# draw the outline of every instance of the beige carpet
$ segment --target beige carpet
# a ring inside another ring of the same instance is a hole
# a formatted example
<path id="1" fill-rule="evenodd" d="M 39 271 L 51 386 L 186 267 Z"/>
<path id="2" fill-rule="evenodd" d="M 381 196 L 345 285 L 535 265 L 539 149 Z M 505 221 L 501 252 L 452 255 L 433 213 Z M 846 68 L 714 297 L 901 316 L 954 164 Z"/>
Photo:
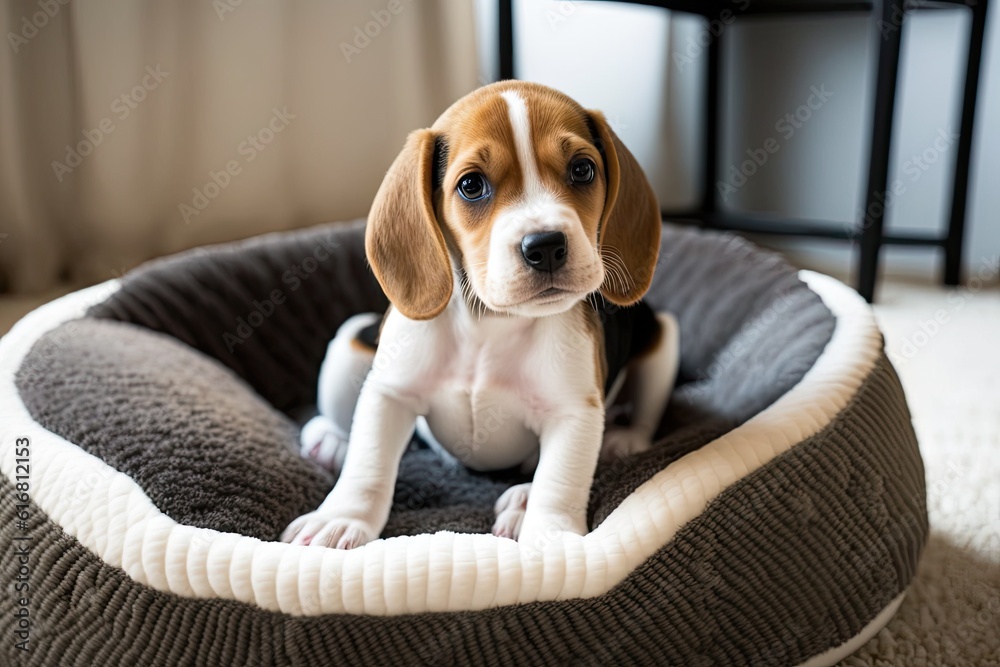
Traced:
<path id="1" fill-rule="evenodd" d="M 842 664 L 856 667 L 864 665 L 920 667 L 929 666 L 1000 665 L 1000 288 L 976 288 L 976 284 L 957 290 L 890 280 L 883 285 L 876 311 L 887 340 L 887 347 L 906 389 L 926 464 L 932 534 L 917 577 L 895 618 L 873 639 Z M 44 299 L 0 300 L 0 333 L 26 311 Z"/>

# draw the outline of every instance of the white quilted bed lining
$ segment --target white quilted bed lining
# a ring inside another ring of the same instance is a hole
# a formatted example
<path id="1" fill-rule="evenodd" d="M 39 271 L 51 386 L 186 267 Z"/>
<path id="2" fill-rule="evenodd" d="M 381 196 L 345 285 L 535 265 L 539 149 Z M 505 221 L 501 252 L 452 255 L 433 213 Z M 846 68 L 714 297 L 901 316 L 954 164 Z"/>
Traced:
<path id="1" fill-rule="evenodd" d="M 827 276 L 801 271 L 800 278 L 819 295 L 837 319 L 835 331 L 822 355 L 794 388 L 745 424 L 670 464 L 628 496 L 598 528 L 586 536 L 558 534 L 540 551 L 488 534 L 473 535 L 444 532 L 379 540 L 351 551 L 289 545 L 179 524 L 158 510 L 135 481 L 70 442 L 38 425 L 30 416 L 14 385 L 15 372 L 35 341 L 46 332 L 83 314 L 119 288 L 117 280 L 67 295 L 27 315 L 0 343 L 0 466 L 10 481 L 15 476 L 15 439 L 27 436 L 31 441 L 31 498 L 49 517 L 105 562 L 122 569 L 134 580 L 159 590 L 187 597 L 233 599 L 297 616 L 337 613 L 385 615 L 484 609 L 492 606 L 596 596 L 605 593 L 658 550 L 726 488 L 825 427 L 847 405 L 879 357 L 883 342 L 869 306 L 851 289 Z"/>

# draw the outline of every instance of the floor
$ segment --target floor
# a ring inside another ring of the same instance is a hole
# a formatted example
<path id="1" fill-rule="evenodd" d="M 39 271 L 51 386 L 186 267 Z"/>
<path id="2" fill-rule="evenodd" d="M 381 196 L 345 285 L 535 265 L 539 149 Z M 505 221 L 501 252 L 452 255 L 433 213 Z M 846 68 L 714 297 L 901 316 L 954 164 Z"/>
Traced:
<path id="1" fill-rule="evenodd" d="M 70 288 L 58 288 L 38 295 L 26 296 L 12 296 L 6 295 L 0 296 L 0 336 L 5 333 L 22 317 L 33 309 L 66 293 Z"/>
<path id="2" fill-rule="evenodd" d="M 897 615 L 882 632 L 842 664 L 851 666 L 1000 665 L 1000 289 L 995 273 L 982 282 L 975 278 L 964 288 L 950 289 L 890 277 L 882 283 L 875 311 L 886 336 L 887 351 L 896 366 L 906 390 L 927 469 L 928 497 L 932 536 L 923 557 L 919 574 Z M 0 299 L 0 334 L 30 308 L 59 294 L 55 292 L 35 299 Z"/>

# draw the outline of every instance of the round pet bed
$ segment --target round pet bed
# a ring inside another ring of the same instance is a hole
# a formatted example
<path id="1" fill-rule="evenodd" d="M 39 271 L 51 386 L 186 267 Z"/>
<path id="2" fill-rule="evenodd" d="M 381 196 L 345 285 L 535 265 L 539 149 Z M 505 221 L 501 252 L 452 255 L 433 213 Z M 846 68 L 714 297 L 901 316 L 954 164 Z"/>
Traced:
<path id="1" fill-rule="evenodd" d="M 288 521 L 318 505 L 334 483 L 330 474 L 297 455 L 297 427 L 311 415 L 321 358 L 339 324 L 354 313 L 383 310 L 387 304 L 365 262 L 361 223 L 326 226 L 198 250 L 148 264 L 117 280 L 71 294 L 30 313 L 0 340 L 0 427 L 2 436 L 0 526 L 6 557 L 1 600 L 6 613 L 26 608 L 27 653 L 8 637 L 0 651 L 2 664 L 53 665 L 585 664 L 832 664 L 875 634 L 895 612 L 913 575 L 927 534 L 923 470 L 903 393 L 868 305 L 833 278 L 793 270 L 778 257 L 731 236 L 665 227 L 660 263 L 647 301 L 677 315 L 681 328 L 681 375 L 652 451 L 598 469 L 591 495 L 588 536 L 564 536 L 537 553 L 489 534 L 494 499 L 520 476 L 515 472 L 485 475 L 450 466 L 416 441 L 404 457 L 390 520 L 381 539 L 349 552 L 276 542 Z M 11 554 L 23 546 L 31 550 L 26 569 Z"/>

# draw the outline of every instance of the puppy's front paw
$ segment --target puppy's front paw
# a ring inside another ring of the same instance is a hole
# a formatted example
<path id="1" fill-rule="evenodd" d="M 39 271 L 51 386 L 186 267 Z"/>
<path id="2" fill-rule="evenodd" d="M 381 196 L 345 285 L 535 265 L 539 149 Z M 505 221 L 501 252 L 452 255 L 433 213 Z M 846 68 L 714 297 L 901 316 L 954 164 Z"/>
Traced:
<path id="1" fill-rule="evenodd" d="M 341 517 L 318 510 L 301 516 L 290 523 L 281 536 L 282 541 L 298 545 L 306 545 L 330 547 L 340 549 L 350 549 L 361 546 L 377 538 L 378 532 L 368 522 L 354 518 Z"/>
<path id="2" fill-rule="evenodd" d="M 603 443 L 599 459 L 601 463 L 610 463 L 620 459 L 647 451 L 651 448 L 652 443 L 649 434 L 645 431 L 628 427 L 622 427 L 608 426 L 605 431 Z"/>
<path id="3" fill-rule="evenodd" d="M 348 444 L 348 438 L 337 429 L 332 420 L 322 415 L 318 415 L 305 424 L 300 433 L 300 452 L 302 457 L 314 460 L 321 466 L 334 473 L 338 473 L 342 467 Z"/>
<path id="4" fill-rule="evenodd" d="M 492 534 L 516 540 L 518 539 L 531 487 L 531 482 L 509 487 L 497 500 L 494 507 L 496 518 L 492 528 Z"/>

